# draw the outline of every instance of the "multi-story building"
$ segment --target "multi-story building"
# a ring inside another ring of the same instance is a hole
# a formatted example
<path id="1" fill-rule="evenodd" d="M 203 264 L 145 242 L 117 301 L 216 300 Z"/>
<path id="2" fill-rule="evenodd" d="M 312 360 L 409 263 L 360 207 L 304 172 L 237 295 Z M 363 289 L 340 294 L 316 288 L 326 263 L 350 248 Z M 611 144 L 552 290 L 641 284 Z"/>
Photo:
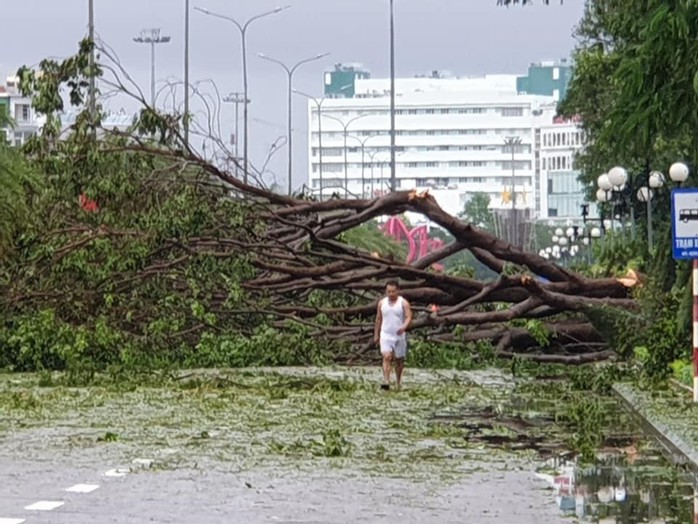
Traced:
<path id="1" fill-rule="evenodd" d="M 542 129 L 553 124 L 556 103 L 564 93 L 569 72 L 566 64 L 543 63 L 531 65 L 528 76 L 499 75 L 459 78 L 434 72 L 423 76 L 396 80 L 396 179 L 399 188 L 432 188 L 445 209 L 452 213 L 460 212 L 471 194 L 488 193 L 493 208 L 511 208 L 515 196 L 516 207 L 536 216 L 548 217 L 547 199 L 542 197 L 548 186 L 548 152 Z M 309 102 L 310 186 L 319 192 L 322 178 L 322 195 L 336 193 L 357 196 L 377 196 L 388 189 L 390 174 L 390 117 L 389 106 L 390 84 L 388 79 L 374 79 L 357 64 L 337 67 L 325 76 L 325 98 L 320 107 L 313 101 Z M 517 146 L 506 145 L 506 139 L 516 137 Z"/>
<path id="2" fill-rule="evenodd" d="M 530 64 L 527 75 L 518 77 L 517 80 L 517 91 L 521 94 L 534 94 L 547 96 L 551 96 L 556 101 L 564 100 L 571 75 L 571 69 L 564 58 L 558 62 L 552 61 L 544 61 Z"/>
<path id="3" fill-rule="evenodd" d="M 0 111 L 3 111 L 9 122 L 2 122 L 7 119 L 0 120 L 0 131 L 4 136 L 5 140 L 12 146 L 20 146 L 24 144 L 28 138 L 37 132 L 40 127 L 41 123 L 33 109 L 29 98 L 24 97 L 19 93 L 17 77 L 8 77 L 5 84 L 0 86 Z"/>
<path id="4" fill-rule="evenodd" d="M 574 158 L 584 145 L 584 138 L 578 123 L 556 119 L 552 123 L 540 126 L 540 133 L 541 138 L 540 153 L 541 186 L 539 212 L 539 218 L 557 220 L 579 215 L 581 206 L 584 202 L 584 193 L 583 188 L 578 180 L 580 172 L 574 168 Z"/>

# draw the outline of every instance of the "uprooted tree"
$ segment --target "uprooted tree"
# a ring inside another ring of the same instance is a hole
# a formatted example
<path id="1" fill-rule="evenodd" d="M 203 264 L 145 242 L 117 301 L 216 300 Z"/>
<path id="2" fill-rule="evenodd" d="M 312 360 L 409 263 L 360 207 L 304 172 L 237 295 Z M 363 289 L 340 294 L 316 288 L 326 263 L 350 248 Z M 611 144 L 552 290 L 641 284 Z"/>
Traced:
<path id="1" fill-rule="evenodd" d="M 468 348 L 471 341 L 490 341 L 501 358 L 518 354 L 548 362 L 586 363 L 613 355 L 603 335 L 603 320 L 609 311 L 633 311 L 637 306 L 630 293 L 637 280 L 610 278 L 591 279 L 526 252 L 444 212 L 428 192 L 399 191 L 374 200 L 316 200 L 304 195 L 282 196 L 253 183 L 246 186 L 225 167 L 235 163 L 219 141 L 219 158 L 206 159 L 180 136 L 181 115 L 159 113 L 142 102 L 145 108 L 128 132 L 102 129 L 97 116 L 84 111 L 64 137 L 60 135 L 57 113 L 63 109 L 62 90 L 67 89 L 72 104 L 83 105 L 88 84 L 90 42 L 84 42 L 77 56 L 62 62 L 43 61 L 38 71 L 20 70 L 21 87 L 48 120 L 43 132 L 26 146 L 24 156 L 7 169 L 37 171 L 44 175 L 42 187 L 25 193 L 33 211 L 3 253 L 1 298 L 5 317 L 0 338 L 5 348 L 4 363 L 22 369 L 67 366 L 73 358 L 87 357 L 102 364 L 131 359 L 178 357 L 187 365 L 260 363 L 250 356 L 264 347 L 270 363 L 305 362 L 330 345 L 340 361 L 354 361 L 370 355 L 376 302 L 387 278 L 398 278 L 415 311 L 412 336 Z M 419 213 L 451 234 L 452 242 L 409 265 L 393 257 L 346 242 L 353 231 L 378 219 L 407 212 Z M 488 282 L 434 271 L 433 264 L 464 249 L 499 276 Z M 102 82 L 126 92 L 118 65 L 103 66 L 115 79 Z"/>

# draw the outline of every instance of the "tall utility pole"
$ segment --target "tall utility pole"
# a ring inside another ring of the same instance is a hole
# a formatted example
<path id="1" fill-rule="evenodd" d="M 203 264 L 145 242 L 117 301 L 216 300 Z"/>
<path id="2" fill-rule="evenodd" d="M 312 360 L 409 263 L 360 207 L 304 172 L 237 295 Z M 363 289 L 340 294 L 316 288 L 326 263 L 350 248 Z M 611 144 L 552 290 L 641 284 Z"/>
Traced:
<path id="1" fill-rule="evenodd" d="M 185 15 L 184 30 L 185 34 L 184 41 L 184 82 L 185 86 L 184 103 L 184 118 L 183 122 L 185 147 L 189 147 L 189 40 L 190 4 L 190 0 L 185 0 Z"/>
<path id="2" fill-rule="evenodd" d="M 288 154 L 288 195 L 292 196 L 292 175 L 293 171 L 292 156 L 293 152 L 292 113 L 293 76 L 300 66 L 326 57 L 329 53 L 323 53 L 301 60 L 291 67 L 287 66 L 284 62 L 270 57 L 258 52 L 258 56 L 263 59 L 274 63 L 282 67 L 288 75 L 288 90 L 287 94 L 288 100 L 288 136 L 287 140 Z"/>
<path id="3" fill-rule="evenodd" d="M 521 146 L 522 139 L 518 136 L 505 137 L 504 144 L 510 148 L 511 152 L 512 187 L 511 193 L 512 205 L 511 228 L 511 244 L 515 246 L 519 246 L 518 237 L 517 212 L 516 206 L 515 173 L 515 157 L 516 149 Z"/>
<path id="4" fill-rule="evenodd" d="M 231 22 L 236 26 L 240 33 L 242 45 L 242 59 L 243 79 L 244 99 L 248 100 L 248 79 L 247 56 L 247 31 L 250 25 L 255 21 L 260 19 L 280 12 L 291 7 L 287 5 L 282 7 L 278 7 L 270 11 L 264 12 L 252 17 L 242 24 L 235 19 L 231 17 L 215 13 L 199 7 L 195 7 L 196 10 L 204 14 Z M 249 169 L 248 154 L 248 104 L 244 104 L 244 114 L 243 118 L 244 134 L 244 157 L 243 161 L 244 167 L 243 178 L 243 182 L 247 184 L 248 173 Z"/>
<path id="5" fill-rule="evenodd" d="M 390 0 L 390 91 L 390 165 L 391 169 L 390 176 L 390 183 L 391 191 L 395 192 L 397 187 L 396 174 L 396 137 L 395 114 L 395 101 L 396 97 L 395 88 L 395 35 L 394 12 L 394 0 Z"/>
<path id="6" fill-rule="evenodd" d="M 90 77 L 89 84 L 89 110 L 91 118 L 94 119 L 96 110 L 96 82 L 94 73 L 95 63 L 95 32 L 94 9 L 94 0 L 88 0 L 88 32 L 92 47 L 89 58 Z"/>
<path id="7" fill-rule="evenodd" d="M 155 46 L 158 44 L 170 42 L 171 38 L 170 36 L 161 35 L 161 28 L 151 28 L 142 30 L 140 36 L 133 38 L 134 42 L 139 43 L 149 44 L 151 48 L 151 108 L 155 107 L 155 74 L 156 69 L 155 64 Z"/>
<path id="8" fill-rule="evenodd" d="M 234 153 L 236 161 L 240 158 L 239 155 L 239 106 L 246 103 L 249 104 L 251 100 L 245 100 L 243 93 L 233 92 L 222 100 L 227 103 L 231 103 L 235 105 L 235 127 L 234 125 L 235 132 Z"/>

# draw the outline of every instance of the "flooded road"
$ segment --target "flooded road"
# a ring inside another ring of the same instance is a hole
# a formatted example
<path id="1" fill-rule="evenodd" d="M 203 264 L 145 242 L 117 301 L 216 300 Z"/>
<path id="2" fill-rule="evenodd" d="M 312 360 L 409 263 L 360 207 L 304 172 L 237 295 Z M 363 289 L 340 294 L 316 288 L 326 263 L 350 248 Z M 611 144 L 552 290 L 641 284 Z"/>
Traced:
<path id="1" fill-rule="evenodd" d="M 379 375 L 376 369 L 288 369 L 189 373 L 162 381 L 137 379 L 75 388 L 43 376 L 0 375 L 0 523 L 165 522 L 338 522 L 558 523 L 620 516 L 618 522 L 640 522 L 644 520 L 622 520 L 624 513 L 647 519 L 672 512 L 678 520 L 658 520 L 654 522 L 681 522 L 692 510 L 692 487 L 641 441 L 633 441 L 638 455 L 616 450 L 591 473 L 554 460 L 563 445 L 550 430 L 550 415 L 525 409 L 532 417 L 511 416 L 511 409 L 520 409 L 515 382 L 499 371 L 455 372 L 410 371 L 404 391 L 384 393 L 378 389 Z M 490 411 L 489 427 L 472 414 Z M 518 439 L 522 426 L 537 445 Z"/>

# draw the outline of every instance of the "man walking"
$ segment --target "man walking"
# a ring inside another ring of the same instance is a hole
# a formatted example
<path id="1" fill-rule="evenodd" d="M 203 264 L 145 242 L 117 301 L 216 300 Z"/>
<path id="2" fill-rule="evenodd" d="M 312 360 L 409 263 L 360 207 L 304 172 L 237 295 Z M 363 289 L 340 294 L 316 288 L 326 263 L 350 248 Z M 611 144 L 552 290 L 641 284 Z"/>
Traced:
<path id="1" fill-rule="evenodd" d="M 374 336 L 375 343 L 379 346 L 382 357 L 383 379 L 382 389 L 386 390 L 390 389 L 390 374 L 393 361 L 395 362 L 396 378 L 396 385 L 398 390 L 400 389 L 407 349 L 406 331 L 410 326 L 412 319 L 412 314 L 409 302 L 400 295 L 399 284 L 392 280 L 386 283 L 386 296 L 378 302 Z"/>

